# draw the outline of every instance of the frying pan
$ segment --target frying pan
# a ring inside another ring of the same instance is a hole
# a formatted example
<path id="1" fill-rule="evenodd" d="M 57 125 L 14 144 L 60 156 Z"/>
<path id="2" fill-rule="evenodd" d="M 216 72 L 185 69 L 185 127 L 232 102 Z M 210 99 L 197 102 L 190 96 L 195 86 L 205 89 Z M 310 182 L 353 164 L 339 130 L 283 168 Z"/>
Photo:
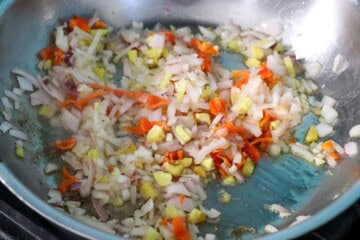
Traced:
<path id="1" fill-rule="evenodd" d="M 334 139 L 342 145 L 348 141 L 348 131 L 354 125 L 360 123 L 360 106 L 359 102 L 360 82 L 360 11 L 356 2 L 336 0 L 266 0 L 262 1 L 254 0 L 168 0 L 105 0 L 99 1 L 83 0 L 79 1 L 65 0 L 17 0 L 0 0 L 0 73 L 1 89 L 9 88 L 14 82 L 10 73 L 12 68 L 19 67 L 35 74 L 36 53 L 50 41 L 50 34 L 58 22 L 79 14 L 89 18 L 95 11 L 111 25 L 117 28 L 127 25 L 132 21 L 143 21 L 148 24 L 159 22 L 166 24 L 185 25 L 218 25 L 230 18 L 245 27 L 253 26 L 271 18 L 281 19 L 285 26 L 284 43 L 292 45 L 297 57 L 320 62 L 324 66 L 317 83 L 321 88 L 321 93 L 332 96 L 338 100 L 336 108 L 341 116 L 337 125 Z M 222 211 L 221 221 L 215 225 L 207 224 L 202 227 L 202 231 L 208 232 L 216 231 L 220 239 L 231 238 L 230 230 L 240 226 L 256 228 L 257 233 L 243 236 L 247 238 L 276 239 L 287 239 L 299 236 L 325 223 L 343 211 L 360 197 L 360 156 L 346 159 L 329 174 L 328 169 L 317 168 L 288 154 L 276 159 L 265 156 L 260 162 L 253 177 L 245 184 L 225 189 L 233 195 L 233 201 L 226 205 L 220 205 L 217 200 L 217 193 L 220 187 L 216 182 L 210 185 L 206 204 Z M 90 227 L 75 220 L 46 203 L 48 189 L 56 187 L 57 175 L 45 176 L 43 169 L 47 162 L 60 162 L 47 154 L 46 147 L 48 142 L 62 134 L 61 130 L 53 129 L 39 119 L 24 96 L 21 111 L 15 115 L 17 125 L 32 135 L 31 139 L 25 146 L 27 154 L 24 160 L 17 159 L 14 154 L 14 140 L 5 134 L 0 134 L 0 179 L 16 196 L 41 215 L 60 227 L 90 239 L 119 239 Z M 278 203 L 292 210 L 292 216 L 286 220 L 279 219 L 277 215 L 264 210 L 263 204 Z M 330 71 L 336 54 L 342 54 L 350 63 L 349 69 L 339 75 Z M 264 235 L 263 228 L 268 222 L 274 225 L 281 230 L 273 235 Z M 302 136 L 307 126 L 315 120 L 307 116 L 297 131 L 298 136 Z M 309 219 L 291 228 L 286 228 L 300 215 L 312 215 Z"/>

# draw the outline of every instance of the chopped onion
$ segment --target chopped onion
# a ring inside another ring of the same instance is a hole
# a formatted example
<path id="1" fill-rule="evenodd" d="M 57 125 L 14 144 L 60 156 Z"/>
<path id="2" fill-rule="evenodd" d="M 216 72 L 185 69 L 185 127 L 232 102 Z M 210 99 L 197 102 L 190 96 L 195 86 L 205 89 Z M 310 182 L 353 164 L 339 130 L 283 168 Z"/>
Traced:
<path id="1" fill-rule="evenodd" d="M 355 154 L 356 156 L 358 152 L 357 143 L 355 142 L 349 142 L 347 143 L 346 143 L 344 147 L 345 149 L 346 154 L 350 156 L 351 157 L 355 156 Z"/>
<path id="2" fill-rule="evenodd" d="M 321 102 L 324 107 L 325 105 L 330 107 L 334 107 L 336 103 L 336 100 L 329 96 L 327 96 L 325 95 L 322 100 Z"/>
<path id="3" fill-rule="evenodd" d="M 40 86 L 38 82 L 35 77 L 28 73 L 20 69 L 16 68 L 15 67 L 12 71 L 12 73 L 19 75 L 29 80 L 35 87 L 39 88 Z"/>
<path id="4" fill-rule="evenodd" d="M 215 240 L 216 239 L 216 235 L 214 234 L 207 233 L 205 236 L 204 240 Z"/>
<path id="5" fill-rule="evenodd" d="M 48 163 L 45 167 L 44 172 L 47 173 L 47 174 L 57 170 L 58 168 L 58 166 L 56 164 L 52 163 Z"/>
<path id="6" fill-rule="evenodd" d="M 359 138 L 360 136 L 360 125 L 357 125 L 353 126 L 349 132 L 349 136 L 353 138 Z"/>
<path id="7" fill-rule="evenodd" d="M 324 118 L 327 124 L 328 123 L 332 123 L 337 119 L 338 115 L 337 111 L 333 108 L 327 105 L 324 105 L 321 111 L 321 114 Z"/>
<path id="8" fill-rule="evenodd" d="M 35 106 L 49 103 L 50 102 L 50 98 L 48 94 L 44 91 L 41 89 L 37 90 L 37 91 L 30 94 L 30 101 L 32 106 Z"/>
<path id="9" fill-rule="evenodd" d="M 188 196 L 192 195 L 191 194 L 182 183 L 176 182 L 178 183 L 173 183 L 167 186 L 166 189 L 167 193 L 171 195 L 178 194 Z"/>
<path id="10" fill-rule="evenodd" d="M 200 26 L 198 27 L 202 35 L 206 38 L 210 40 L 214 40 L 216 38 L 216 34 L 214 33 L 210 30 L 209 29 L 202 26 Z"/>
<path id="11" fill-rule="evenodd" d="M 4 108 L 12 110 L 10 109 L 13 109 L 13 107 L 8 98 L 6 97 L 2 97 L 1 100 L 4 107 Z"/>
<path id="12" fill-rule="evenodd" d="M 78 131 L 80 123 L 80 119 L 78 118 L 73 114 L 69 111 L 65 109 L 66 110 L 63 110 L 60 116 L 60 120 L 63 127 L 66 129 L 70 130 L 75 133 L 76 132 Z"/>
<path id="13" fill-rule="evenodd" d="M 329 136 L 333 133 L 333 127 L 329 125 L 324 123 L 321 123 L 316 126 L 316 129 L 319 137 L 322 138 Z"/>
<path id="14" fill-rule="evenodd" d="M 278 204 L 272 204 L 270 205 L 265 205 L 265 208 L 272 212 L 279 214 L 279 217 L 282 218 L 286 218 L 290 216 L 291 216 L 291 212 L 289 210 Z"/>
<path id="15" fill-rule="evenodd" d="M 282 34 L 284 30 L 283 26 L 280 20 L 278 19 L 271 19 L 269 20 L 264 22 L 258 26 L 254 28 L 257 31 L 259 31 L 275 37 L 276 37 Z"/>
<path id="16" fill-rule="evenodd" d="M 26 141 L 28 140 L 28 138 L 27 134 L 19 130 L 15 129 L 11 129 L 9 132 L 10 135 L 18 139 Z"/>
<path id="17" fill-rule="evenodd" d="M 335 57 L 332 69 L 333 72 L 339 75 L 347 69 L 350 65 L 350 64 L 346 58 L 342 55 L 339 54 Z"/>
<path id="18" fill-rule="evenodd" d="M 13 128 L 12 124 L 6 121 L 2 122 L 0 126 L 0 130 L 4 133 L 5 133 L 12 128 Z"/>
<path id="19" fill-rule="evenodd" d="M 311 79 L 316 79 L 320 72 L 322 68 L 322 65 L 320 63 L 316 62 L 305 62 L 303 66 L 305 70 L 305 77 Z"/>
<path id="20" fill-rule="evenodd" d="M 217 218 L 219 217 L 221 213 L 215 209 L 213 208 L 212 208 L 209 210 L 205 209 L 201 204 L 200 206 L 200 211 L 201 211 L 207 215 L 207 217 L 212 218 L 212 219 Z"/>
<path id="21" fill-rule="evenodd" d="M 267 233 L 273 233 L 278 232 L 278 229 L 272 225 L 271 224 L 267 224 L 266 226 L 265 224 L 264 231 Z"/>
<path id="22" fill-rule="evenodd" d="M 151 198 L 140 208 L 141 216 L 143 216 L 145 215 L 154 209 L 154 203 L 152 199 Z"/>

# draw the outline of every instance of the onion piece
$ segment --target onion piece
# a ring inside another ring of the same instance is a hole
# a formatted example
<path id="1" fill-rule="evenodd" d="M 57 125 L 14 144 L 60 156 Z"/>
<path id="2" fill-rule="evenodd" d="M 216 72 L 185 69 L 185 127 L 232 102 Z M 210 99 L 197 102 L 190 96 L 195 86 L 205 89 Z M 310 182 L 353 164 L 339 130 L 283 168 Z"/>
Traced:
<path id="1" fill-rule="evenodd" d="M 44 170 L 45 174 L 46 172 L 47 174 L 52 172 L 58 170 L 58 166 L 56 164 L 52 163 L 48 163 L 45 168 Z"/>
<path id="2" fill-rule="evenodd" d="M 322 68 L 322 65 L 320 63 L 316 62 L 305 62 L 303 66 L 305 70 L 305 77 L 311 79 L 316 79 L 320 72 Z"/>
<path id="3" fill-rule="evenodd" d="M 65 109 L 61 112 L 60 119 L 62 125 L 65 129 L 70 130 L 75 133 L 76 132 L 78 131 L 80 123 L 80 119 L 75 116 L 74 114 L 69 111 Z"/>
<path id="4" fill-rule="evenodd" d="M 322 138 L 329 136 L 333 133 L 333 127 L 325 123 L 321 123 L 316 126 L 316 129 L 319 137 Z"/>
<path id="5" fill-rule="evenodd" d="M 284 30 L 284 28 L 280 20 L 278 19 L 271 19 L 262 23 L 254 28 L 255 30 L 260 32 L 265 33 L 272 36 L 276 37 L 282 34 Z"/>
<path id="6" fill-rule="evenodd" d="M 15 73 L 13 74 L 19 75 L 29 80 L 35 87 L 39 88 L 40 86 L 38 82 L 35 77 L 28 73 L 18 68 L 14 68 L 12 71 L 12 73 Z"/>
<path id="7" fill-rule="evenodd" d="M 346 143 L 344 147 L 345 149 L 346 154 L 350 156 L 351 157 L 355 156 L 355 154 L 356 156 L 358 152 L 357 143 L 355 142 L 349 142 L 347 143 Z"/>
<path id="8" fill-rule="evenodd" d="M 333 72 L 339 75 L 347 69 L 350 65 L 350 64 L 346 58 L 342 55 L 339 54 L 335 57 L 332 69 Z"/>
<path id="9" fill-rule="evenodd" d="M 359 138 L 360 136 L 360 125 L 356 125 L 352 127 L 349 132 L 349 136 L 352 138 Z"/>
<path id="10" fill-rule="evenodd" d="M 35 106 L 49 103 L 50 101 L 50 97 L 44 90 L 40 89 L 30 94 L 30 101 L 32 106 Z"/>
<path id="11" fill-rule="evenodd" d="M 2 122 L 0 126 L 0 130 L 4 133 L 5 133 L 12 128 L 13 128 L 13 125 L 7 121 L 3 121 L 5 122 Z"/>
<path id="12" fill-rule="evenodd" d="M 26 141 L 28 140 L 28 138 L 27 134 L 19 130 L 15 129 L 11 129 L 9 132 L 9 134 L 15 138 Z"/>
<path id="13" fill-rule="evenodd" d="M 213 208 L 212 208 L 209 210 L 205 209 L 201 204 L 200 206 L 200 211 L 201 211 L 206 214 L 209 218 L 213 218 L 211 219 L 217 218 L 219 217 L 221 213 L 215 209 Z"/>

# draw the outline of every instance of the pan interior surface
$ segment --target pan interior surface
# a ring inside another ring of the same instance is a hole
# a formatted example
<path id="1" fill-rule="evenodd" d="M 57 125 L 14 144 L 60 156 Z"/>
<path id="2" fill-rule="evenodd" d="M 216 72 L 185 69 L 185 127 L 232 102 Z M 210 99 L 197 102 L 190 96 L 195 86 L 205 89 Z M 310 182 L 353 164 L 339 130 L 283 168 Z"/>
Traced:
<path id="1" fill-rule="evenodd" d="M 37 52 L 49 43 L 52 30 L 61 21 L 76 15 L 88 17 L 96 13 L 115 28 L 128 25 L 133 21 L 142 21 L 150 25 L 154 23 L 195 26 L 199 24 L 210 25 L 218 25 L 229 19 L 245 27 L 254 26 L 268 19 L 276 18 L 281 19 L 285 27 L 284 42 L 292 46 L 298 58 L 320 62 L 324 66 L 317 83 L 321 88 L 321 94 L 330 95 L 339 101 L 336 108 L 341 118 L 336 126 L 336 134 L 334 139 L 342 145 L 349 141 L 348 131 L 354 125 L 359 124 L 360 108 L 358 102 L 360 95 L 360 59 L 358 55 L 360 51 L 360 9 L 350 1 L 333 0 L 301 1 L 270 0 L 258 1 L 175 0 L 171 1 L 160 0 L 74 1 L 55 1 L 47 0 L 25 1 L 0 0 L 0 77 L 2 92 L 14 85 L 14 80 L 10 73 L 11 69 L 18 67 L 36 75 Z M 243 238 L 258 237 L 280 239 L 295 237 L 313 229 L 330 220 L 359 198 L 360 194 L 359 174 L 360 176 L 359 157 L 350 158 L 345 160 L 328 174 L 327 169 L 317 168 L 291 155 L 283 155 L 277 159 L 266 156 L 260 161 L 254 175 L 244 184 L 233 187 L 223 187 L 217 182 L 211 183 L 207 190 L 208 198 L 206 206 L 218 209 L 222 214 L 218 223 L 204 225 L 201 230 L 205 232 L 212 232 L 223 238 L 235 238 L 231 231 L 240 226 L 256 229 L 256 234 L 244 233 Z M 110 239 L 115 237 L 91 228 L 74 220 L 45 203 L 48 189 L 56 187 L 59 175 L 45 175 L 43 168 L 49 162 L 60 162 L 59 158 L 53 157 L 47 143 L 56 139 L 64 133 L 59 129 L 52 128 L 38 117 L 36 111 L 32 110 L 27 98 L 23 97 L 21 111 L 15 114 L 16 124 L 31 135 L 31 139 L 25 146 L 27 154 L 24 160 L 16 159 L 14 152 L 14 140 L 5 134 L 0 134 L 0 180 L 25 202 L 48 219 L 69 230 L 84 236 L 96 239 Z M 293 211 L 292 216 L 284 220 L 264 209 L 264 204 L 279 204 Z M 334 59 L 337 54 L 344 55 L 350 63 L 350 68 L 339 76 L 331 71 Z M 229 53 L 217 61 L 227 68 L 241 67 L 241 59 Z M 308 114 L 297 128 L 297 136 L 302 137 L 309 125 L 316 123 L 316 117 Z M 232 195 L 233 200 L 228 205 L 221 205 L 218 200 L 218 191 L 223 188 Z M 292 228 L 285 229 L 298 215 L 312 215 L 310 219 Z M 264 225 L 270 223 L 283 230 L 273 235 L 265 236 L 263 232 Z"/>

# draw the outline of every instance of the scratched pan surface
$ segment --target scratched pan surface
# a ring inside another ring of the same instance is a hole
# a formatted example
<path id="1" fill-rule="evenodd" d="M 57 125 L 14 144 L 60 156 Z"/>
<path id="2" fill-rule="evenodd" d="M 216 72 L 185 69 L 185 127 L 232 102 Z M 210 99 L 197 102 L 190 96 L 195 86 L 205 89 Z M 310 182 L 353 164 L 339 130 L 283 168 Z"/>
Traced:
<path id="1" fill-rule="evenodd" d="M 0 0 L 0 74 L 1 88 L 8 88 L 14 82 L 9 73 L 12 68 L 17 66 L 36 74 L 36 53 L 48 43 L 50 33 L 59 20 L 64 20 L 76 14 L 91 16 L 95 11 L 113 26 L 118 27 L 129 24 L 133 20 L 155 23 L 195 25 L 199 23 L 214 25 L 219 24 L 230 18 L 244 26 L 251 26 L 270 18 L 280 18 L 283 22 L 286 30 L 284 41 L 292 45 L 298 57 L 321 62 L 324 68 L 317 83 L 322 87 L 322 93 L 335 97 L 339 102 L 336 107 L 341 117 L 337 127 L 336 140 L 342 144 L 348 141 L 348 130 L 355 124 L 359 124 L 360 112 L 359 96 L 360 88 L 360 12 L 355 2 L 335 0 L 291 1 L 209 0 L 145 0 L 61 1 L 41 0 L 23 1 Z M 218 203 L 217 194 L 220 187 L 217 183 L 210 184 L 207 205 L 221 210 L 222 215 L 220 223 L 203 225 L 202 230 L 216 233 L 221 239 L 234 238 L 229 233 L 232 228 L 239 226 L 252 227 L 257 230 L 257 234 L 243 236 L 247 238 L 286 239 L 301 235 L 323 224 L 341 212 L 360 197 L 360 185 L 359 181 L 360 167 L 359 157 L 347 159 L 332 171 L 334 176 L 325 175 L 326 170 L 313 167 L 302 161 L 287 154 L 276 159 L 265 156 L 260 162 L 253 177 L 245 184 L 225 189 L 233 195 L 233 201 L 223 206 Z M 64 133 L 59 130 L 53 129 L 39 120 L 24 97 L 22 110 L 15 116 L 18 125 L 31 134 L 31 140 L 25 147 L 28 154 L 26 160 L 17 160 L 14 155 L 14 140 L 5 135 L 0 134 L 0 180 L 24 202 L 51 221 L 68 230 L 89 238 L 98 239 L 115 239 L 115 238 L 76 221 L 45 203 L 48 188 L 55 187 L 56 176 L 46 177 L 42 170 L 47 161 L 59 161 L 46 154 L 44 145 Z M 293 216 L 285 220 L 281 220 L 275 215 L 263 209 L 263 204 L 278 203 L 294 211 Z M 331 72 L 332 61 L 337 54 L 343 54 L 352 64 L 347 71 L 338 76 Z M 241 58 L 231 55 L 226 55 L 217 61 L 230 69 L 241 66 Z M 309 114 L 298 128 L 297 136 L 301 139 L 307 126 L 317 120 Z M 287 228 L 297 215 L 313 215 L 310 219 L 292 228 Z M 263 228 L 268 222 L 282 230 L 274 235 L 263 235 Z"/>

